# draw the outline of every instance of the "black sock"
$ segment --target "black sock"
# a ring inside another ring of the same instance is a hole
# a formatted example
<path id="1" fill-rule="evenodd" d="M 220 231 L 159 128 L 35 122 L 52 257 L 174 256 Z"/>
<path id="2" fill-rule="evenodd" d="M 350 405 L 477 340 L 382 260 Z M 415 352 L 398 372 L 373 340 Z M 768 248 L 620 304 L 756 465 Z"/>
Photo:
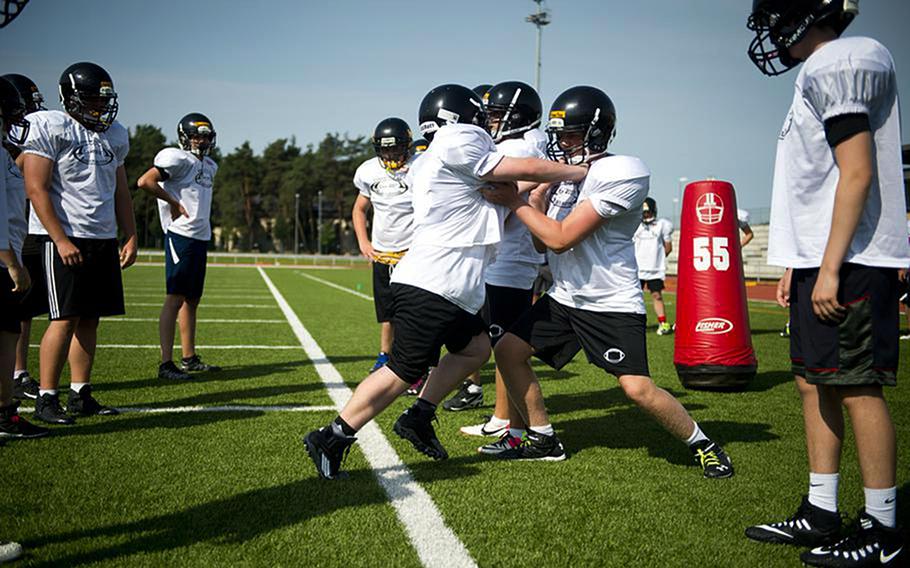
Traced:
<path id="1" fill-rule="evenodd" d="M 350 437 L 356 435 L 356 430 L 354 429 L 339 416 L 337 416 L 333 422 L 333 430 L 337 432 L 338 431 L 345 436 Z M 335 426 L 339 427 L 336 430 Z"/>
<path id="2" fill-rule="evenodd" d="M 435 413 L 437 405 L 430 402 L 422 398 L 418 398 L 414 404 L 421 412 Z"/>

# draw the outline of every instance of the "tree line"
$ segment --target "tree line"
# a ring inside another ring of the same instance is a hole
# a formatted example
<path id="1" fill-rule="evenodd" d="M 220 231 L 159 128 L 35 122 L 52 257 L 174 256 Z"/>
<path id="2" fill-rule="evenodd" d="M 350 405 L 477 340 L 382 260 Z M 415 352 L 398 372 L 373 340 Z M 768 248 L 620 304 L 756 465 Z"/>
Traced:
<path id="1" fill-rule="evenodd" d="M 351 224 L 351 210 L 356 194 L 352 181 L 356 168 L 374 155 L 368 136 L 353 138 L 336 134 L 326 134 L 320 143 L 301 149 L 293 138 L 274 140 L 258 156 L 247 141 L 226 156 L 216 149 L 212 156 L 219 166 L 214 185 L 212 208 L 213 246 L 218 249 L 236 251 L 295 252 L 295 201 L 299 198 L 299 225 L 298 244 L 300 253 L 356 253 L 357 247 Z M 125 165 L 130 183 L 134 183 L 153 163 L 155 155 L 164 147 L 177 145 L 168 142 L 160 128 L 152 125 L 139 125 L 130 131 L 130 151 Z M 133 191 L 133 200 L 140 247 L 159 248 L 163 241 L 156 200 L 142 191 Z M 320 191 L 322 215 L 321 232 L 319 225 Z"/>

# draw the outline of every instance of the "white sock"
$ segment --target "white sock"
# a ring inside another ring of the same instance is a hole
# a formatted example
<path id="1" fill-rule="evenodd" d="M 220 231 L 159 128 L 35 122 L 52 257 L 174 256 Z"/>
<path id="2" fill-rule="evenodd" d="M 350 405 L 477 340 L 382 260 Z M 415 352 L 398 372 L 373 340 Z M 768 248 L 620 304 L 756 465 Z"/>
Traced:
<path id="1" fill-rule="evenodd" d="M 837 512 L 838 489 L 839 477 L 838 473 L 829 474 L 809 473 L 809 495 L 808 497 L 810 504 L 830 512 Z"/>
<path id="2" fill-rule="evenodd" d="M 15 370 L 14 373 L 13 377 L 15 380 L 19 380 L 22 375 L 27 374 L 27 370 L 23 369 L 19 370 Z"/>
<path id="3" fill-rule="evenodd" d="M 40 389 L 39 387 L 39 396 L 43 396 L 47 394 L 52 395 L 57 395 L 58 392 L 57 389 Z"/>
<path id="4" fill-rule="evenodd" d="M 488 430 L 495 430 L 502 429 L 508 427 L 509 423 L 508 419 L 499 418 L 493 415 L 486 424 Z"/>
<path id="5" fill-rule="evenodd" d="M 482 392 L 482 387 L 479 385 L 472 383 L 472 384 L 468 386 L 467 391 L 468 393 L 472 394 L 476 394 Z"/>
<path id="6" fill-rule="evenodd" d="M 707 436 L 703 433 L 698 424 L 693 421 L 694 425 L 694 429 L 692 434 L 690 436 L 685 442 L 688 446 L 692 446 L 692 445 L 701 441 L 708 440 Z"/>
<path id="7" fill-rule="evenodd" d="M 896 499 L 897 491 L 896 486 L 885 489 L 876 489 L 864 488 L 865 500 L 865 510 L 867 514 L 874 518 L 887 527 L 895 528 L 896 524 Z"/>
<path id="8" fill-rule="evenodd" d="M 545 424 L 547 425 L 535 426 L 528 428 L 533 431 L 547 436 L 552 436 L 556 434 L 551 424 Z"/>
<path id="9" fill-rule="evenodd" d="M 520 439 L 524 437 L 526 430 L 524 429 L 514 428 L 510 428 L 509 430 L 509 434 L 514 437 L 520 438 Z"/>
<path id="10" fill-rule="evenodd" d="M 90 383 L 80 383 L 72 382 L 70 385 L 70 389 L 75 392 L 78 393 L 80 392 L 82 388 L 89 384 Z"/>

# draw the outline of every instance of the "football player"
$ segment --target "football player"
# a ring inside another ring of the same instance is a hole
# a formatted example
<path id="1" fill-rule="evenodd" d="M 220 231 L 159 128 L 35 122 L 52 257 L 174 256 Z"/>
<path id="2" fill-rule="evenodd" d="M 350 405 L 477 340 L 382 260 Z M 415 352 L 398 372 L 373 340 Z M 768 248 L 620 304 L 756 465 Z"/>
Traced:
<path id="1" fill-rule="evenodd" d="M 71 65 L 62 73 L 59 83 L 60 97 L 65 111 L 40 111 L 29 115 L 29 134 L 23 146 L 26 193 L 41 225 L 35 231 L 42 236 L 43 262 L 47 283 L 50 321 L 40 346 L 40 388 L 34 417 L 51 424 L 74 424 L 73 415 L 113 415 L 117 410 L 101 405 L 93 396 L 90 381 L 97 340 L 97 328 L 100 317 L 124 314 L 124 307 L 121 271 L 132 265 L 136 258 L 136 234 L 131 201 L 124 165 L 129 146 L 128 131 L 115 120 L 118 109 L 117 95 L 110 75 L 95 63 L 82 62 Z M 62 409 L 57 391 L 63 364 L 69 359 L 71 379 L 66 412 Z M 118 227 L 125 239 L 122 249 L 117 246 Z"/>
<path id="2" fill-rule="evenodd" d="M 655 385 L 649 375 L 645 331 L 646 317 L 635 258 L 633 236 L 640 223 L 642 205 L 649 189 L 650 170 L 636 157 L 608 154 L 607 147 L 614 134 L 616 114 L 612 101 L 602 90 L 582 85 L 568 89 L 555 100 L 549 114 L 548 131 L 550 138 L 549 153 L 553 160 L 570 164 L 590 163 L 590 171 L 584 181 L 564 182 L 548 193 L 537 189 L 529 202 L 522 199 L 513 186 L 482 191 L 488 200 L 508 207 L 529 229 L 542 250 L 546 248 L 555 286 L 518 319 L 497 345 L 494 353 L 513 402 L 530 427 L 520 445 L 498 454 L 503 459 L 562 461 L 567 455 L 549 420 L 538 380 L 529 362 L 533 355 L 558 370 L 583 349 L 591 363 L 616 376 L 626 396 L 660 423 L 670 433 L 688 445 L 707 478 L 719 478 L 733 476 L 733 466 L 725 452 L 702 432 L 681 404 L 671 394 Z"/>
<path id="3" fill-rule="evenodd" d="M 535 249 L 531 236 L 524 224 L 511 215 L 506 218 L 502 240 L 494 260 L 485 273 L 486 302 L 484 308 L 485 319 L 488 323 L 491 342 L 494 347 L 503 334 L 532 303 L 532 287 L 543 258 Z M 525 137 L 528 132 L 539 128 L 542 114 L 542 105 L 539 95 L 530 85 L 516 81 L 507 81 L 491 87 L 484 96 L 491 136 L 496 144 L 496 151 L 506 156 L 518 158 L 530 157 L 542 159 L 546 158 L 534 141 L 530 141 Z M 492 416 L 483 423 L 461 428 L 461 432 L 470 435 L 499 437 L 498 441 L 478 448 L 481 453 L 493 454 L 508 448 L 520 441 L 524 433 L 524 425 L 520 415 L 510 410 L 508 395 L 498 369 L 496 375 L 496 402 Z M 455 411 L 476 407 L 482 405 L 483 395 L 478 376 L 464 382 L 458 393 L 444 404 L 444 409 Z"/>
<path id="4" fill-rule="evenodd" d="M 20 263 L 21 249 L 26 233 L 25 212 L 25 192 L 18 169 L 9 157 L 4 143 L 0 148 L 0 158 L 7 166 L 0 177 L 0 440 L 11 438 L 35 438 L 48 435 L 48 430 L 31 424 L 18 415 L 18 401 L 14 401 L 13 372 L 15 368 L 16 344 L 20 332 L 19 313 L 22 296 L 30 286 L 29 273 Z M 25 119 L 26 107 L 16 88 L 4 78 L 0 78 L 0 138 L 5 144 L 9 137 L 14 144 L 22 143 L 30 125 Z"/>
<path id="5" fill-rule="evenodd" d="M 737 208 L 737 218 L 738 226 L 742 234 L 740 244 L 742 248 L 754 239 L 754 232 L 750 225 L 750 216 L 749 211 Z"/>
<path id="6" fill-rule="evenodd" d="M 548 182 L 583 179 L 588 168 L 559 164 L 534 158 L 511 158 L 499 153 L 486 129 L 486 114 L 481 99 L 467 87 L 449 84 L 432 89 L 419 105 L 420 131 L 431 143 L 413 174 L 411 187 L 416 228 L 411 246 L 392 274 L 395 336 L 389 362 L 360 382 L 352 397 L 332 423 L 306 435 L 304 442 L 320 477 L 338 478 L 341 461 L 363 427 L 436 364 L 416 402 L 401 415 L 394 425 L 394 431 L 421 452 L 437 460 L 449 457 L 436 435 L 432 424 L 438 403 L 461 381 L 487 361 L 491 350 L 486 326 L 478 314 L 484 302 L 484 272 L 500 240 L 505 211 L 486 202 L 478 190 L 489 183 L 521 180 Z M 446 345 L 449 354 L 439 360 L 441 346 Z"/>
<path id="7" fill-rule="evenodd" d="M 352 213 L 353 224 L 361 253 L 373 264 L 373 293 L 376 318 L 381 328 L 379 353 L 370 373 L 387 363 L 393 339 L 392 317 L 393 313 L 393 301 L 390 285 L 390 277 L 393 269 L 409 248 L 413 234 L 413 209 L 410 190 L 407 184 L 406 176 L 413 157 L 410 149 L 412 141 L 411 129 L 403 119 L 393 117 L 382 120 L 375 128 L 371 140 L 376 156 L 366 161 L 357 168 L 353 182 L 358 191 Z M 367 212 L 373 208 L 372 235 L 367 231 Z"/>
<path id="8" fill-rule="evenodd" d="M 158 367 L 158 378 L 172 380 L 189 380 L 191 372 L 220 371 L 219 367 L 202 362 L 195 348 L 197 311 L 203 293 L 206 269 L 208 244 L 211 238 L 211 223 L 212 185 L 218 166 L 209 156 L 216 144 L 216 133 L 210 119 L 201 113 L 189 113 L 178 122 L 177 129 L 179 148 L 165 148 L 155 156 L 153 166 L 140 177 L 136 185 L 158 199 L 160 217 L 165 238 L 166 297 L 159 317 L 159 334 L 161 353 L 161 362 Z M 176 323 L 179 319 L 181 336 L 182 357 L 179 369 L 173 360 L 173 347 Z"/>
<path id="9" fill-rule="evenodd" d="M 48 313 L 47 291 L 44 276 L 39 235 L 32 232 L 32 227 L 40 226 L 32 211 L 25 215 L 26 204 L 16 202 L 16 207 L 21 207 L 23 216 L 16 215 L 17 221 L 28 222 L 27 234 L 22 245 L 21 256 L 23 266 L 29 271 L 31 286 L 25 293 L 20 306 L 21 330 L 16 350 L 16 360 L 14 376 L 15 396 L 19 399 L 27 398 L 34 399 L 38 396 L 39 384 L 27 372 L 31 324 L 33 318 Z M 26 115 L 45 109 L 44 98 L 34 82 L 26 76 L 19 74 L 7 74 L 2 77 L 7 80 L 14 86 L 25 103 Z M 7 141 L 6 146 L 11 160 L 15 160 L 16 164 L 7 164 L 8 171 L 13 172 L 14 183 L 21 186 L 24 195 L 24 183 L 20 171 L 24 158 L 19 147 Z"/>
<path id="10" fill-rule="evenodd" d="M 673 225 L 668 219 L 657 217 L 657 206 L 654 198 L 646 197 L 642 205 L 642 221 L 633 236 L 638 273 L 642 289 L 646 288 L 650 291 L 653 303 L 653 307 L 658 320 L 657 335 L 667 335 L 673 333 L 673 328 L 667 320 L 662 292 L 666 275 L 666 260 L 673 249 L 672 241 Z"/>
<path id="11" fill-rule="evenodd" d="M 900 149 L 900 117 L 894 60 L 881 43 L 866 37 L 839 37 L 858 13 L 857 0 L 754 0 L 747 26 L 756 34 L 749 48 L 750 59 L 767 75 L 777 75 L 802 64 L 796 79 L 793 100 L 778 138 L 771 209 L 768 263 L 788 268 L 778 285 L 777 302 L 790 308 L 792 369 L 802 404 L 809 468 L 808 491 L 795 513 L 785 520 L 749 527 L 745 534 L 754 540 L 811 547 L 800 556 L 804 563 L 817 566 L 905 566 L 910 562 L 897 525 L 896 436 L 882 387 L 896 385 L 898 358 L 898 269 L 909 265 L 910 251 L 906 235 Z M 838 503 L 839 470 L 845 434 L 844 408 L 849 415 L 865 493 L 865 505 L 843 539 Z"/>

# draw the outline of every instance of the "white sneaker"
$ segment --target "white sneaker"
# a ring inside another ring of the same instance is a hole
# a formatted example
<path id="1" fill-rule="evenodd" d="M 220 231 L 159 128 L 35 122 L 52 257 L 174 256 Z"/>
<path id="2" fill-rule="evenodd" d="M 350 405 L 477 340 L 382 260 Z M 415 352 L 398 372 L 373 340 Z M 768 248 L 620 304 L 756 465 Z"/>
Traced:
<path id="1" fill-rule="evenodd" d="M 499 428 L 489 426 L 490 420 L 488 420 L 480 424 L 461 427 L 460 432 L 465 435 L 483 437 L 499 437 L 510 429 L 508 423 Z"/>
<path id="2" fill-rule="evenodd" d="M 10 562 L 19 558 L 23 552 L 23 547 L 19 544 L 15 542 L 4 541 L 0 541 L 0 563 Z"/>

